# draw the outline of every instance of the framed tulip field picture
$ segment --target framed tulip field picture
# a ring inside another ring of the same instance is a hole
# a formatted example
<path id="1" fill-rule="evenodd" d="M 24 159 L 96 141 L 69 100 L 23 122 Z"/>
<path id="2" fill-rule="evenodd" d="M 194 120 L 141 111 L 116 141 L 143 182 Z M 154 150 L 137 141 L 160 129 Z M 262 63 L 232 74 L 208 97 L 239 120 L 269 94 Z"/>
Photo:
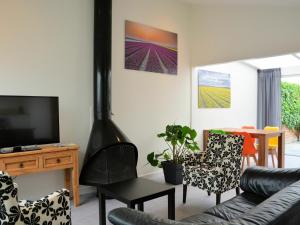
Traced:
<path id="1" fill-rule="evenodd" d="M 157 73 L 162 73 L 166 74 L 177 75 L 178 58 L 177 45 L 177 34 L 138 23 L 126 20 L 125 23 L 125 69 L 144 71 L 152 72 Z"/>
<path id="2" fill-rule="evenodd" d="M 198 108 L 230 108 L 231 104 L 231 89 L 230 74 L 223 73 L 204 70 L 198 70 Z"/>

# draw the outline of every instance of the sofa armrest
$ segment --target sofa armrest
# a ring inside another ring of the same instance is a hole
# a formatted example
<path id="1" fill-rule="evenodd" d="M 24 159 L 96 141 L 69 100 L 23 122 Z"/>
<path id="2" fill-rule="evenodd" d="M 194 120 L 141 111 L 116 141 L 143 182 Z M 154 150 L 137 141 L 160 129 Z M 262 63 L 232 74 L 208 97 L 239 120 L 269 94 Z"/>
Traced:
<path id="1" fill-rule="evenodd" d="M 272 195 L 293 183 L 300 180 L 300 169 L 287 169 L 273 168 L 257 167 L 253 167 L 245 170 L 241 178 L 241 189 L 246 192 L 250 192 L 264 197 L 268 197 Z"/>
<path id="2" fill-rule="evenodd" d="M 108 219 L 112 224 L 117 225 L 122 225 L 126 224 L 127 225 L 195 225 L 192 223 L 177 222 L 175 221 L 166 219 L 162 219 L 146 213 L 127 208 L 118 208 L 109 212 L 108 217 Z"/>

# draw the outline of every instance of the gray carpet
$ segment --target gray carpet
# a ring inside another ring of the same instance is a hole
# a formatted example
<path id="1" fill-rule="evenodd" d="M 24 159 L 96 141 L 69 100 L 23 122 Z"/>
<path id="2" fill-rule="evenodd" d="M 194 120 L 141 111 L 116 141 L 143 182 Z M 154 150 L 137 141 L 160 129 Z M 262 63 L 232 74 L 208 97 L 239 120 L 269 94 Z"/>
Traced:
<path id="1" fill-rule="evenodd" d="M 187 200 L 187 204 L 182 204 L 182 185 L 178 185 L 176 188 L 176 221 L 186 217 L 196 214 L 205 210 L 215 205 L 215 195 L 208 196 L 206 192 L 192 187 L 188 187 Z M 76 208 L 72 207 L 72 225 L 99 225 L 98 200 L 94 194 L 81 195 L 81 206 Z M 163 218 L 167 218 L 167 197 L 162 197 L 157 199 L 146 202 L 144 211 L 155 215 Z M 300 168 L 300 157 L 292 155 L 286 155 L 286 161 L 285 159 L 286 168 Z M 121 203 L 116 200 L 106 200 L 107 208 L 107 213 L 111 210 L 120 207 L 127 207 Z M 158 182 L 164 183 L 164 178 L 162 173 L 158 173 L 160 174 L 151 175 L 144 177 Z M 222 201 L 225 201 L 235 196 L 235 190 L 222 194 Z M 295 149 L 287 145 L 287 151 L 292 152 L 299 152 L 298 144 Z M 271 159 L 269 156 L 269 166 L 272 167 Z M 107 224 L 111 224 L 108 221 Z"/>
<path id="2" fill-rule="evenodd" d="M 178 185 L 176 188 L 176 220 L 192 215 L 196 214 L 205 210 L 215 205 L 215 195 L 208 196 L 207 193 L 196 188 L 188 187 L 187 199 L 187 203 L 185 204 L 182 203 L 182 185 Z M 98 200 L 94 194 L 81 195 L 81 203 L 80 207 L 72 208 L 72 225 L 99 225 L 98 204 Z M 157 199 L 146 202 L 145 205 L 144 211 L 167 219 L 167 197 L 162 197 Z M 126 205 L 116 200 L 106 200 L 107 208 L 107 213 L 111 210 L 115 208 L 122 207 L 126 207 Z M 164 183 L 163 176 L 162 174 L 154 174 L 156 175 L 146 176 L 145 178 L 153 180 Z M 234 190 L 222 195 L 222 200 L 224 201 L 231 198 L 236 195 Z M 107 224 L 111 224 L 108 221 Z"/>

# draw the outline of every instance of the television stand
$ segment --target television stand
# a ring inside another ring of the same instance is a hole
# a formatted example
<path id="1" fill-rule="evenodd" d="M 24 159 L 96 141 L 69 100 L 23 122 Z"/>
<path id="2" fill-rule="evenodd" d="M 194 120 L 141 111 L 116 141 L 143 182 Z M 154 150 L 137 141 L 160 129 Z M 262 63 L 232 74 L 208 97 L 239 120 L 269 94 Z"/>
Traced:
<path id="1" fill-rule="evenodd" d="M 75 207 L 79 206 L 79 190 L 78 167 L 78 158 L 79 146 L 74 144 L 75 145 L 66 145 L 62 147 L 51 145 L 44 146 L 40 146 L 41 149 L 36 151 L 25 151 L 8 153 L 4 154 L 0 154 L 0 170 L 8 173 L 12 176 L 16 176 L 40 172 L 45 172 L 55 170 L 64 170 L 65 174 L 64 183 L 65 181 L 65 188 L 72 191 L 73 198 Z"/>

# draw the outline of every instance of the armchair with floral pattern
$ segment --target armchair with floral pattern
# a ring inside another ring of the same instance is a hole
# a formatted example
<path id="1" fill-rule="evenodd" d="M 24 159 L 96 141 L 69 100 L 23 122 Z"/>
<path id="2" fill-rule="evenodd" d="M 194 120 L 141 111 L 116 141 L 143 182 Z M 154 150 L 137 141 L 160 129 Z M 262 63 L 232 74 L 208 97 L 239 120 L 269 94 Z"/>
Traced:
<path id="1" fill-rule="evenodd" d="M 71 216 L 69 195 L 69 191 L 65 189 L 62 189 L 51 194 L 39 200 L 35 201 L 24 200 L 18 201 L 18 188 L 17 184 L 13 182 L 12 178 L 6 173 L 0 171 L 0 225 L 71 225 Z"/>
<path id="2" fill-rule="evenodd" d="M 183 182 L 183 202 L 186 203 L 187 184 L 209 192 L 207 194 L 215 193 L 217 198 L 215 203 L 220 204 L 221 194 L 229 190 L 236 188 L 237 194 L 239 193 L 239 185 L 241 173 L 241 156 L 244 140 L 243 136 L 238 135 L 218 134 L 210 133 L 208 139 L 206 150 L 200 154 L 196 155 L 188 155 L 184 163 Z"/>

